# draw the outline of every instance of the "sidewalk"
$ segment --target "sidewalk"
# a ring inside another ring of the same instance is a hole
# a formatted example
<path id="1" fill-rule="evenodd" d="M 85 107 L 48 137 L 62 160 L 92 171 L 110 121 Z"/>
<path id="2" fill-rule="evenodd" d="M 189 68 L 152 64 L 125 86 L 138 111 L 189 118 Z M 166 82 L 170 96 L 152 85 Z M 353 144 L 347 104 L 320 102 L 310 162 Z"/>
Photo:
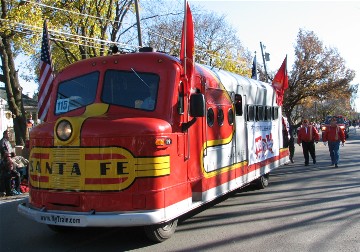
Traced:
<path id="1" fill-rule="evenodd" d="M 8 196 L 0 197 L 0 204 L 1 204 L 14 201 L 20 200 L 28 197 L 29 195 L 28 191 L 27 193 L 24 193 L 20 195 L 10 196 Z"/>

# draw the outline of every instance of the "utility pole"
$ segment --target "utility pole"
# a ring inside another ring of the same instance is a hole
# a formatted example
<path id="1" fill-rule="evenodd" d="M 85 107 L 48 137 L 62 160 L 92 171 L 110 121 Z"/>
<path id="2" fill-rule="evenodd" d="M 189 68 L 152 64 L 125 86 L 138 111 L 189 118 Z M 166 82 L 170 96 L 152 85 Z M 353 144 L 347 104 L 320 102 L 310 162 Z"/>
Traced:
<path id="1" fill-rule="evenodd" d="M 265 76 L 265 82 L 268 82 L 268 76 L 266 66 L 266 61 L 270 61 L 269 55 L 271 54 L 268 53 L 264 53 L 263 49 L 265 49 L 265 47 L 262 43 L 261 41 L 260 44 L 262 56 L 264 66 Z"/>
<path id="2" fill-rule="evenodd" d="M 137 23 L 138 39 L 139 46 L 141 49 L 142 45 L 142 36 L 141 32 L 140 17 L 139 13 L 138 0 L 135 0 L 136 17 Z"/>

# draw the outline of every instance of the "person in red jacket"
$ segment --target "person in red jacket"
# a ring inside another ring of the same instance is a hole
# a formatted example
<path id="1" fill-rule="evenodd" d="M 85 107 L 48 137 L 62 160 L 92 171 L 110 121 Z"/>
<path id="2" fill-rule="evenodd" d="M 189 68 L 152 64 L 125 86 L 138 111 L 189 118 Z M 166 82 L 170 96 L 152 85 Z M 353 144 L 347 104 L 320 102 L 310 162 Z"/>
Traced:
<path id="1" fill-rule="evenodd" d="M 313 125 L 309 124 L 309 120 L 305 119 L 304 118 L 302 127 L 299 129 L 297 143 L 298 143 L 300 147 L 302 144 L 304 159 L 305 157 L 305 166 L 309 166 L 309 154 L 310 154 L 313 160 L 313 164 L 316 164 L 315 141 L 317 144 L 318 140 L 319 142 L 320 136 L 317 130 Z"/>
<path id="2" fill-rule="evenodd" d="M 337 120 L 335 117 L 331 119 L 330 123 L 330 127 L 325 131 L 323 135 L 323 141 L 325 146 L 327 141 L 331 159 L 331 165 L 335 165 L 335 167 L 338 167 L 339 156 L 339 152 L 340 142 L 342 142 L 342 146 L 344 146 L 345 140 L 345 134 L 343 130 L 337 125 Z"/>

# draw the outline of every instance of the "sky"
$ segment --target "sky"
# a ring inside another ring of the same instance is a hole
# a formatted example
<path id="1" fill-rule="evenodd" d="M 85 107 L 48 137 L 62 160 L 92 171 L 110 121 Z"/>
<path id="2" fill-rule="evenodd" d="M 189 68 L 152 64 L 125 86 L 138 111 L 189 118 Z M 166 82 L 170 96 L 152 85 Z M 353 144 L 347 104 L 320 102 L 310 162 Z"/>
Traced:
<path id="1" fill-rule="evenodd" d="M 190 6 L 193 4 L 203 6 L 206 10 L 213 11 L 218 14 L 226 16 L 226 21 L 231 24 L 233 28 L 237 30 L 238 36 L 245 48 L 252 52 L 257 52 L 257 63 L 262 63 L 261 55 L 260 42 L 267 47 L 265 51 L 270 54 L 270 61 L 266 63 L 268 72 L 276 72 L 279 68 L 286 55 L 288 56 L 288 69 L 291 69 L 294 59 L 294 47 L 299 29 L 303 29 L 309 31 L 313 31 L 319 39 L 323 42 L 324 46 L 337 48 L 340 54 L 345 60 L 346 67 L 356 71 L 356 76 L 352 84 L 360 84 L 360 43 L 359 39 L 360 31 L 358 27 L 360 23 L 360 0 L 356 1 L 296 1 L 292 0 L 284 1 L 259 1 L 255 0 L 251 1 L 235 0 L 222 1 L 216 0 L 189 0 Z M 29 93 L 30 97 L 39 86 L 34 83 L 23 83 L 24 94 Z M 356 110 L 360 113 L 360 89 L 356 103 Z"/>
<path id="2" fill-rule="evenodd" d="M 240 40 L 245 48 L 252 52 L 256 52 L 257 58 L 257 62 L 262 64 L 260 42 L 266 46 L 265 52 L 270 53 L 270 61 L 266 63 L 268 72 L 272 71 L 275 72 L 279 69 L 286 55 L 288 56 L 288 70 L 290 70 L 294 61 L 294 47 L 299 29 L 303 29 L 309 31 L 313 31 L 320 41 L 322 41 L 324 46 L 337 48 L 340 56 L 344 58 L 346 67 L 355 71 L 357 75 L 351 84 L 360 84 L 360 30 L 358 26 L 360 23 L 360 1 L 295 1 L 291 0 L 285 1 L 250 1 L 234 0 L 230 1 L 208 0 L 189 0 L 190 6 L 194 4 L 202 6 L 206 9 L 216 13 L 226 15 L 226 21 L 232 25 L 237 31 Z M 360 89 L 359 91 L 355 106 L 357 111 L 360 112 Z"/>

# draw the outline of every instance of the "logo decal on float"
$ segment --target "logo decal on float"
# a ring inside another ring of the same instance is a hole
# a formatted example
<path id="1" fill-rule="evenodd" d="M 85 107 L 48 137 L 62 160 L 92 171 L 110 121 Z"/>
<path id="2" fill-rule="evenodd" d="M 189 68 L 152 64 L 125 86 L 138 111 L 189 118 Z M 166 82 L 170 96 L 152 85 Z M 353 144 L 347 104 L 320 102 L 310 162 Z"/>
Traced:
<path id="1" fill-rule="evenodd" d="M 76 191 L 117 191 L 126 189 L 134 182 L 136 178 L 165 176 L 170 174 L 170 156 L 150 157 L 135 158 L 129 151 L 119 147 L 91 148 L 40 148 L 34 147 L 30 153 L 29 168 L 30 182 L 32 187 L 42 189 L 56 189 Z"/>

